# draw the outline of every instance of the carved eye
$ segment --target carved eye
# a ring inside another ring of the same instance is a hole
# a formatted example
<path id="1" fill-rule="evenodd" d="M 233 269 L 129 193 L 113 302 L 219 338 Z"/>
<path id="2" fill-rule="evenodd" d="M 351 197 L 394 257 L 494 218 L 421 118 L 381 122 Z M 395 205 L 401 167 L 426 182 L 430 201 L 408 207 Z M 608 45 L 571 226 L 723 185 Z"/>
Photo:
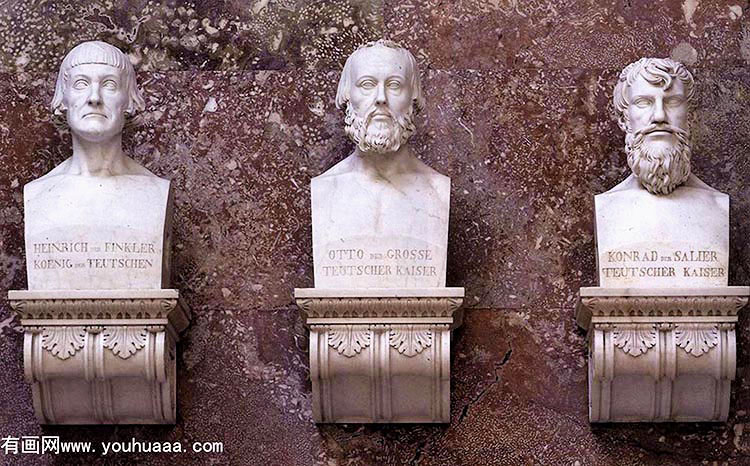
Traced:
<path id="1" fill-rule="evenodd" d="M 362 87 L 364 89 L 372 89 L 376 87 L 376 85 L 375 81 L 368 79 L 361 82 L 360 83 L 360 87 Z"/>
<path id="2" fill-rule="evenodd" d="M 638 98 L 634 103 L 637 107 L 642 108 L 646 108 L 650 106 L 651 104 L 651 100 L 644 98 Z"/>
<path id="3" fill-rule="evenodd" d="M 665 99 L 665 104 L 669 106 L 674 107 L 679 106 L 684 103 L 685 99 L 683 97 L 675 96 L 676 97 L 671 97 L 667 99 Z"/>
<path id="4" fill-rule="evenodd" d="M 397 90 L 401 88 L 401 83 L 398 81 L 393 80 L 393 81 L 388 82 L 387 86 L 388 88 L 393 90 Z"/>
<path id="5" fill-rule="evenodd" d="M 102 85 L 103 88 L 110 90 L 116 90 L 118 86 L 117 87 L 117 83 L 113 80 L 109 79 L 111 80 L 106 80 Z"/>
<path id="6" fill-rule="evenodd" d="M 73 88 L 78 90 L 87 88 L 88 86 L 88 82 L 83 79 L 79 79 L 74 82 L 73 87 Z"/>

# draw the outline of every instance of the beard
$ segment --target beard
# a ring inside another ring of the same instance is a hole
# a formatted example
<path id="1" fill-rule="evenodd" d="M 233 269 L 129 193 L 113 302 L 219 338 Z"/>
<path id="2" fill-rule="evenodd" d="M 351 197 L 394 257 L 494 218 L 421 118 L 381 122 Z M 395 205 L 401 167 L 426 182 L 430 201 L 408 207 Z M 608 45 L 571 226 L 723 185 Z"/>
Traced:
<path id="1" fill-rule="evenodd" d="M 638 179 L 643 187 L 653 194 L 669 194 L 688 179 L 690 172 L 690 160 L 691 150 L 689 140 L 689 132 L 673 126 L 651 125 L 635 132 L 628 132 L 626 136 L 626 145 L 627 161 L 633 173 Z M 671 130 L 677 140 L 676 144 L 670 146 L 646 141 L 646 134 L 657 128 Z"/>
<path id="2" fill-rule="evenodd" d="M 345 121 L 345 132 L 361 152 L 382 154 L 396 151 L 406 142 L 416 129 L 413 119 L 413 106 L 403 115 L 394 116 L 390 111 L 383 109 L 390 115 L 390 121 L 372 121 L 373 115 L 379 108 L 371 107 L 364 116 L 360 117 L 353 108 L 351 102 L 347 102 Z"/>

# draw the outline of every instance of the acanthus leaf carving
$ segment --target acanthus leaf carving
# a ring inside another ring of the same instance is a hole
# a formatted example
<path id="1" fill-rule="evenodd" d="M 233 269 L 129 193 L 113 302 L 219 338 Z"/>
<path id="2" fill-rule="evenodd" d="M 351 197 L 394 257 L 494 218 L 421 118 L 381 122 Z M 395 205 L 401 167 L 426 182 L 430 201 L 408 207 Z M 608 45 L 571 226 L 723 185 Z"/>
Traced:
<path id="1" fill-rule="evenodd" d="M 74 326 L 63 326 L 59 327 L 45 327 L 42 331 L 41 339 L 42 348 L 46 349 L 54 356 L 62 360 L 65 360 L 71 357 L 84 346 L 87 333 L 84 327 Z"/>
<path id="2" fill-rule="evenodd" d="M 389 333 L 389 340 L 390 346 L 394 347 L 398 352 L 408 357 L 412 357 L 420 353 L 426 348 L 432 346 L 433 335 L 431 330 L 428 326 L 414 325 L 394 325 Z"/>
<path id="3" fill-rule="evenodd" d="M 10 300 L 11 307 L 25 319 L 143 319 L 162 318 L 168 316 L 177 306 L 178 301 L 174 299 L 136 298 L 128 299 L 46 299 L 24 300 Z"/>
<path id="4" fill-rule="evenodd" d="M 646 353 L 651 348 L 656 345 L 657 339 L 657 331 L 655 325 L 651 324 L 627 324 L 625 325 L 615 325 L 612 334 L 613 342 L 615 346 L 621 349 L 627 354 L 636 357 Z"/>
<path id="5" fill-rule="evenodd" d="M 20 314 L 24 312 L 26 306 L 26 302 L 24 301 L 14 300 L 10 300 L 9 303 L 11 308 L 16 312 Z"/>
<path id="6" fill-rule="evenodd" d="M 174 310 L 177 305 L 177 300 L 171 299 L 162 299 L 160 303 L 162 310 L 165 314 L 167 314 L 173 310 Z"/>
<path id="7" fill-rule="evenodd" d="M 136 327 L 114 326 L 105 328 L 102 332 L 102 340 L 104 347 L 109 349 L 117 356 L 123 359 L 127 359 L 145 346 L 148 339 L 148 330 L 144 327 Z"/>
<path id="8" fill-rule="evenodd" d="M 313 302 L 313 300 L 309 298 L 297 298 L 296 300 L 296 304 L 305 312 L 310 312 L 310 309 Z"/>
<path id="9" fill-rule="evenodd" d="M 412 298 L 296 298 L 297 305 L 311 318 L 337 317 L 342 318 L 395 317 L 452 317 L 462 304 L 464 298 L 448 298 L 414 297 Z"/>
<path id="10" fill-rule="evenodd" d="M 463 302 L 463 298 L 449 298 L 448 301 L 450 314 L 456 311 L 462 306 Z"/>
<path id="11" fill-rule="evenodd" d="M 719 343 L 719 332 L 716 324 L 694 324 L 679 324 L 675 326 L 674 334 L 676 345 L 683 349 L 689 354 L 698 357 L 707 352 Z"/>
<path id="12" fill-rule="evenodd" d="M 698 317 L 703 316 L 732 316 L 737 315 L 738 311 L 747 304 L 748 298 L 744 296 L 613 296 L 606 297 L 600 296 L 586 296 L 581 298 L 581 304 L 595 316 L 648 316 L 655 317 L 688 316 Z"/>
<path id="13" fill-rule="evenodd" d="M 327 339 L 330 346 L 346 357 L 352 357 L 361 352 L 363 348 L 369 347 L 371 340 L 371 333 L 367 326 L 363 325 L 339 325 L 331 327 L 328 331 L 328 335 Z"/>

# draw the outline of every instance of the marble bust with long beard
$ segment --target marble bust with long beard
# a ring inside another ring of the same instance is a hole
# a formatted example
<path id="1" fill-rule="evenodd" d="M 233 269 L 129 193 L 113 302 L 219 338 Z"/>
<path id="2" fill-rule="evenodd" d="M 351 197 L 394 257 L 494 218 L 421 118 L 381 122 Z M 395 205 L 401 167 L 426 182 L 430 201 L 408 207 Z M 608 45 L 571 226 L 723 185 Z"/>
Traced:
<path id="1" fill-rule="evenodd" d="M 694 79 L 684 65 L 670 59 L 644 58 L 629 65 L 621 72 L 614 93 L 614 103 L 619 125 L 625 132 L 625 148 L 632 175 L 609 191 L 595 196 L 597 252 L 600 285 L 618 287 L 727 286 L 729 197 L 710 187 L 691 173 L 691 152 L 689 122 L 690 104 L 694 94 Z"/>
<path id="2" fill-rule="evenodd" d="M 440 174 L 419 160 L 406 143 L 415 130 L 414 113 L 425 106 L 416 61 L 409 51 L 390 41 L 380 40 L 362 45 L 347 59 L 339 82 L 336 103 L 338 108 L 345 108 L 345 132 L 355 144 L 354 153 L 311 181 L 315 284 L 316 288 L 404 288 L 445 286 L 445 274 L 450 187 L 450 179 Z"/>

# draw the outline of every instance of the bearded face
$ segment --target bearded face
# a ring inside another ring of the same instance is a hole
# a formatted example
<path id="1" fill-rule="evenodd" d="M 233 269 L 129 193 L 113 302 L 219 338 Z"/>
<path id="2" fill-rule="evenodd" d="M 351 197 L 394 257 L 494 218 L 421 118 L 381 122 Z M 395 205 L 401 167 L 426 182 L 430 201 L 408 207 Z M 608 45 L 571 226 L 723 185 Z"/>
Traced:
<path id="1" fill-rule="evenodd" d="M 665 124 L 652 124 L 626 134 L 626 145 L 627 161 L 633 173 L 639 180 L 642 186 L 653 194 L 668 194 L 687 180 L 690 174 L 690 158 L 691 152 L 689 140 L 689 132 L 678 127 Z M 648 136 L 652 133 L 657 131 L 670 132 L 674 135 L 671 143 L 658 140 L 653 142 Z"/>
<path id="2" fill-rule="evenodd" d="M 386 107 L 372 106 L 366 110 L 365 115 L 359 116 L 351 102 L 347 102 L 345 121 L 345 132 L 362 153 L 372 153 L 383 154 L 397 151 L 409 138 L 416 131 L 413 119 L 413 105 L 403 114 L 395 115 Z"/>

